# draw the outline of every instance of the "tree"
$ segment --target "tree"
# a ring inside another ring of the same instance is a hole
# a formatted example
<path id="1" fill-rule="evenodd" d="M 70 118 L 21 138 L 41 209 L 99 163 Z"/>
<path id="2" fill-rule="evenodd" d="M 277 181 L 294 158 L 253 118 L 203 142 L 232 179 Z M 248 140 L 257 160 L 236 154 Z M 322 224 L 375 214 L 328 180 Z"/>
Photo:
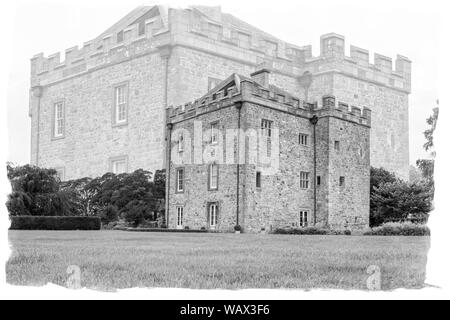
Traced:
<path id="1" fill-rule="evenodd" d="M 59 190 L 59 180 L 55 169 L 47 169 L 29 165 L 21 166 L 15 166 L 8 162 L 7 167 L 7 175 L 11 183 L 12 189 L 12 193 L 8 196 L 7 207 L 10 215 L 24 215 L 45 216 L 72 215 L 74 209 L 72 201 L 72 194 L 68 192 Z"/>
<path id="2" fill-rule="evenodd" d="M 426 151 L 432 150 L 434 147 L 434 141 L 433 137 L 436 127 L 439 114 L 439 107 L 435 107 L 434 109 L 433 107 L 433 113 L 426 121 L 430 128 L 425 131 L 424 134 L 426 141 L 426 142 L 423 146 Z M 435 156 L 435 152 L 433 150 L 432 153 L 433 157 Z"/>
<path id="3" fill-rule="evenodd" d="M 426 183 L 410 183 L 399 180 L 392 182 L 383 183 L 374 189 L 371 195 L 371 206 L 373 210 L 371 217 L 371 225 L 376 226 L 388 221 L 404 221 L 413 219 L 422 222 L 426 221 L 432 206 L 432 192 Z"/>

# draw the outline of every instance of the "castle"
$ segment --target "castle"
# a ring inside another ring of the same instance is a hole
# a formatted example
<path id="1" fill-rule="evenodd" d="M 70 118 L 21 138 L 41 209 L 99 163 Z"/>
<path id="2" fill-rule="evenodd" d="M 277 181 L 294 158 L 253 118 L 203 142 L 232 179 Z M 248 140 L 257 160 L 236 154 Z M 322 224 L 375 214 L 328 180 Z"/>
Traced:
<path id="1" fill-rule="evenodd" d="M 222 11 L 219 7 L 194 6 L 184 9 L 167 8 L 160 6 L 144 6 L 135 9 L 96 38 L 85 43 L 81 48 L 75 47 L 66 50 L 64 60 L 59 53 L 45 57 L 42 53 L 31 58 L 31 83 L 29 113 L 31 120 L 31 163 L 39 166 L 56 168 L 63 180 L 88 176 L 97 176 L 109 171 L 118 173 L 142 168 L 153 171 L 166 167 L 166 109 L 172 105 L 179 105 L 198 98 L 227 79 L 234 72 L 248 78 L 257 70 L 264 69 L 270 71 L 271 84 L 308 103 L 317 102 L 317 110 L 326 109 L 322 96 L 332 96 L 350 106 L 371 108 L 370 159 L 372 165 L 396 172 L 400 177 L 407 178 L 409 161 L 408 118 L 408 99 L 411 81 L 411 63 L 406 57 L 397 56 L 394 71 L 392 59 L 379 54 L 374 54 L 374 62 L 369 62 L 369 51 L 354 46 L 350 46 L 350 56 L 345 55 L 345 38 L 336 34 L 328 34 L 321 37 L 320 55 L 314 58 L 311 46 L 297 46 L 280 40 Z"/>
<path id="2" fill-rule="evenodd" d="M 277 228 L 319 226 L 338 230 L 361 229 L 369 226 L 370 139 L 371 109 L 348 105 L 332 96 L 322 96 L 320 109 L 317 103 L 308 103 L 273 85 L 271 71 L 263 69 L 251 74 L 251 78 L 234 74 L 199 99 L 175 108 L 169 108 L 167 116 L 168 136 L 166 149 L 168 153 L 166 186 L 167 192 L 166 220 L 170 229 L 185 228 L 232 231 L 237 224 L 246 232 L 270 231 Z"/>

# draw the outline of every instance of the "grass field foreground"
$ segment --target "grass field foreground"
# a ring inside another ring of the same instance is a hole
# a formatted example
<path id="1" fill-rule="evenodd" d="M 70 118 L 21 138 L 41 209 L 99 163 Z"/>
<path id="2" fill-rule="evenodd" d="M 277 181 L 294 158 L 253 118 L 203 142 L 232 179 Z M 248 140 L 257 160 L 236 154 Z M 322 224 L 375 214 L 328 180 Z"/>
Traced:
<path id="1" fill-rule="evenodd" d="M 276 288 L 298 288 L 305 289 L 316 288 L 367 289 L 368 266 L 378 266 L 381 271 L 381 289 L 386 290 L 398 288 L 420 288 L 424 286 L 429 237 L 320 236 L 233 234 L 137 233 L 117 231 L 8 231 L 13 253 L 6 266 L 7 282 L 14 285 L 43 285 L 51 282 L 65 287 L 68 276 L 67 269 L 70 265 L 80 266 L 81 274 L 81 286 L 104 290 L 135 287 L 174 287 L 212 289 Z"/>

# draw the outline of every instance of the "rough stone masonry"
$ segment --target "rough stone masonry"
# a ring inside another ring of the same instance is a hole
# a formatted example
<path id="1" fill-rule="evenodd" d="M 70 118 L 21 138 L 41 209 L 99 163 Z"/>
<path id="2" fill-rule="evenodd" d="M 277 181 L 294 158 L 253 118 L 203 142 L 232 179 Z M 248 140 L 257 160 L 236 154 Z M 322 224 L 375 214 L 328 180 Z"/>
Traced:
<path id="1" fill-rule="evenodd" d="M 323 96 L 320 109 L 317 103 L 307 103 L 270 83 L 270 70 L 263 69 L 252 74 L 252 78 L 234 74 L 203 97 L 191 103 L 168 109 L 167 121 L 169 129 L 167 147 L 170 153 L 167 163 L 168 204 L 166 218 L 170 229 L 204 229 L 220 231 L 232 231 L 237 224 L 246 232 L 266 232 L 279 228 L 317 226 L 340 230 L 362 229 L 369 226 L 370 144 L 371 109 L 367 108 L 352 107 L 332 96 Z"/>
<path id="2" fill-rule="evenodd" d="M 408 98 L 411 80 L 411 62 L 403 56 L 397 56 L 394 69 L 390 58 L 375 53 L 373 63 L 369 61 L 369 51 L 354 46 L 350 46 L 350 56 L 345 56 L 345 38 L 336 34 L 328 34 L 321 37 L 320 55 L 313 58 L 311 46 L 298 46 L 284 42 L 214 7 L 193 6 L 186 9 L 167 8 L 160 6 L 143 6 L 135 9 L 100 35 L 82 46 L 66 49 L 63 60 L 59 52 L 46 57 L 41 53 L 31 58 L 31 82 L 29 114 L 31 118 L 31 164 L 56 168 L 63 179 L 102 175 L 106 171 L 122 172 L 142 168 L 153 171 L 165 167 L 166 108 L 171 105 L 178 105 L 197 98 L 235 72 L 247 76 L 264 67 L 269 70 L 273 84 L 309 103 L 318 101 L 317 109 L 324 108 L 322 95 L 334 96 L 337 101 L 345 101 L 350 109 L 354 106 L 365 107 L 372 109 L 371 123 L 370 156 L 372 165 L 393 171 L 403 178 L 408 177 Z M 277 197 L 283 203 L 288 194 Z M 335 197 L 330 195 L 328 202 L 335 201 Z"/>

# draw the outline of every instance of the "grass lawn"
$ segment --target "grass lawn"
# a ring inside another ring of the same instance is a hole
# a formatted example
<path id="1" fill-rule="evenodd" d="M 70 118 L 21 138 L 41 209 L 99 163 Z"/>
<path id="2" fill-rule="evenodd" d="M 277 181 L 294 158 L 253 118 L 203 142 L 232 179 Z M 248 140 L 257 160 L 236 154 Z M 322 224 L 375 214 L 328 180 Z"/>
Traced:
<path id="1" fill-rule="evenodd" d="M 43 285 L 49 282 L 61 285 L 66 285 L 68 265 L 78 265 L 81 270 L 81 286 L 106 290 L 117 288 L 142 287 L 165 287 L 241 289 L 246 288 L 325 288 L 366 289 L 368 266 L 375 265 L 381 268 L 382 290 L 400 288 L 420 288 L 424 286 L 426 262 L 430 242 L 428 237 L 307 236 L 289 235 L 145 233 L 114 231 L 8 231 L 13 253 L 6 266 L 8 283 L 16 285 Z"/>

